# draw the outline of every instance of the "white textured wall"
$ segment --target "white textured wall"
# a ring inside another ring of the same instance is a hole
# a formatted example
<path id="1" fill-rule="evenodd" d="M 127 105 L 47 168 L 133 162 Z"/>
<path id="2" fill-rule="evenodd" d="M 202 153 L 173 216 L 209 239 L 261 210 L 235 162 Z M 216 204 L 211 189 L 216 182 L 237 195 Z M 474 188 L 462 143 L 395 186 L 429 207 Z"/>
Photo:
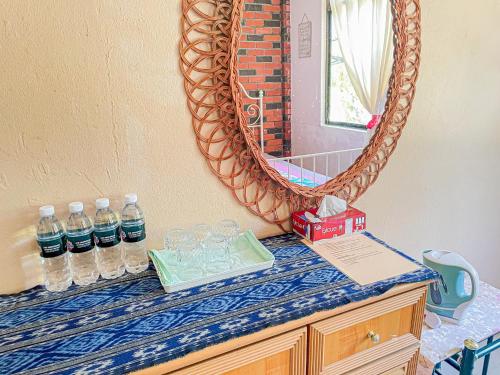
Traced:
<path id="1" fill-rule="evenodd" d="M 136 191 L 147 214 L 150 246 L 160 245 L 164 229 L 173 225 L 186 225 L 229 217 L 237 218 L 244 227 L 252 227 L 260 236 L 278 232 L 276 228 L 265 224 L 234 201 L 229 192 L 210 173 L 195 144 L 178 67 L 177 45 L 179 37 L 180 0 L 132 1 L 0 1 L 0 292 L 10 292 L 31 286 L 38 281 L 38 274 L 32 266 L 38 260 L 32 234 L 39 204 L 54 203 L 65 217 L 67 203 L 78 198 L 89 203 L 103 194 L 118 200 L 125 192 Z M 500 93 L 500 49 L 496 23 L 500 16 L 499 1 L 487 0 L 476 6 L 469 1 L 423 0 L 423 51 L 421 72 L 414 109 L 397 151 L 377 182 L 358 203 L 367 211 L 370 230 L 413 254 L 429 247 L 459 250 L 477 266 L 481 276 L 499 286 L 500 221 L 499 217 L 500 141 L 498 100 Z"/>
<path id="2" fill-rule="evenodd" d="M 67 202 L 82 200 L 91 205 L 89 212 L 94 213 L 93 201 L 96 197 L 111 196 L 115 207 L 120 207 L 122 195 L 130 191 L 136 191 L 146 216 L 150 246 L 160 246 L 166 228 L 176 225 L 190 225 L 205 221 L 212 222 L 226 217 L 238 219 L 243 227 L 252 227 L 260 234 L 277 233 L 277 227 L 267 226 L 238 204 L 227 189 L 210 173 L 196 146 L 184 95 L 183 80 L 178 67 L 180 0 L 138 1 L 0 1 L 0 239 L 0 292 L 9 292 L 31 286 L 39 281 L 39 273 L 32 266 L 38 259 L 32 224 L 37 221 L 38 205 L 54 203 L 60 216 L 67 216 Z"/>
<path id="3" fill-rule="evenodd" d="M 477 268 L 481 278 L 500 288 L 500 45 L 498 22 L 500 15 L 500 0 L 484 0 L 478 3 L 462 0 L 422 0 L 422 62 L 413 109 L 396 151 L 377 182 L 360 200 L 358 205 L 368 212 L 368 227 L 377 234 L 416 256 L 420 255 L 421 250 L 430 248 L 458 251 Z"/>

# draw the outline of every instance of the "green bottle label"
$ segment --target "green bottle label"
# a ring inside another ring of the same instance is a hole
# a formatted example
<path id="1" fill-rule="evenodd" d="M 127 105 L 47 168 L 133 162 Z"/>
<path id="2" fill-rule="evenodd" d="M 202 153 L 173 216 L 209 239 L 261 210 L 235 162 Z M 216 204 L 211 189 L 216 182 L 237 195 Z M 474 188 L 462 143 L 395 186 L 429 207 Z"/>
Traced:
<path id="1" fill-rule="evenodd" d="M 108 226 L 104 228 L 100 228 L 96 227 L 94 230 L 94 235 L 95 245 L 102 248 L 111 247 L 117 245 L 121 242 L 120 235 L 120 225 L 116 224 L 111 227 Z"/>
<path id="2" fill-rule="evenodd" d="M 58 256 L 64 254 L 66 251 L 66 236 L 63 234 L 57 234 L 51 237 L 43 238 L 38 238 L 37 242 L 38 242 L 41 251 L 40 255 L 45 258 L 49 258 Z"/>
<path id="3" fill-rule="evenodd" d="M 146 238 L 145 225 L 144 221 L 142 218 L 141 220 L 123 221 L 121 227 L 121 237 L 124 242 L 130 243 L 142 241 Z"/>
<path id="4" fill-rule="evenodd" d="M 89 229 L 83 232 L 73 233 L 67 233 L 67 249 L 72 253 L 83 253 L 91 250 L 95 247 L 93 229 Z"/>

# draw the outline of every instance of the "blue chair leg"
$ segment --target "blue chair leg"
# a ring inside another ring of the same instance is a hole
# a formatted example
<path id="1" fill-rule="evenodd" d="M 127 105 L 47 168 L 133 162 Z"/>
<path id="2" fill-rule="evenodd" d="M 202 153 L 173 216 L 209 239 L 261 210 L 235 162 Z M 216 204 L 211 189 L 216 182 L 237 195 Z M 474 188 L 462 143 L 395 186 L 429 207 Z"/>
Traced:
<path id="1" fill-rule="evenodd" d="M 486 354 L 488 355 L 485 355 L 483 365 L 482 375 L 487 375 L 488 371 L 490 356 L 490 354 Z M 487 345 L 491 344 L 493 341 L 493 336 L 492 336 L 487 339 Z"/>
<path id="2" fill-rule="evenodd" d="M 473 370 L 475 366 L 476 356 L 476 352 L 479 348 L 479 344 L 472 339 L 466 339 L 464 342 L 464 348 L 462 352 L 462 360 L 461 364 L 460 375 L 472 375 Z"/>
<path id="3" fill-rule="evenodd" d="M 433 373 L 433 375 L 442 375 L 441 370 L 440 372 L 441 367 L 441 363 L 437 363 L 434 368 Z"/>

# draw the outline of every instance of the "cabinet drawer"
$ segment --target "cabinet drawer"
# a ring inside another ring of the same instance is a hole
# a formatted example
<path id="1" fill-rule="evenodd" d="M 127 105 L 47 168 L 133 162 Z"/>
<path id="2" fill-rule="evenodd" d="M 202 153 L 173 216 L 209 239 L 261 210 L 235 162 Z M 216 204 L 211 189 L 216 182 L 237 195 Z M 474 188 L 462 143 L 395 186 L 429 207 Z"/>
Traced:
<path id="1" fill-rule="evenodd" d="M 333 363 L 346 358 L 352 355 L 384 343 L 394 338 L 400 337 L 411 332 L 411 327 L 413 307 L 412 305 L 384 314 L 325 335 L 325 348 L 324 359 L 326 365 Z"/>
<path id="2" fill-rule="evenodd" d="M 306 361 L 307 329 L 304 327 L 257 343 L 256 343 L 210 359 L 205 361 L 171 373 L 169 375 L 253 375 L 262 374 L 285 375 L 304 375 L 306 372 Z"/>
<path id="3" fill-rule="evenodd" d="M 408 368 L 407 364 L 403 364 L 405 365 L 399 366 L 383 373 L 382 375 L 406 375 L 407 373 L 407 368 Z"/>
<path id="4" fill-rule="evenodd" d="M 421 288 L 339 315 L 311 325 L 310 330 L 310 355 L 309 370 L 311 375 L 348 373 L 353 369 L 409 347 L 418 346 L 425 302 L 425 288 Z"/>
<path id="5" fill-rule="evenodd" d="M 366 375 L 370 374 L 385 375 L 409 375 L 410 373 L 410 368 L 414 369 L 411 372 L 414 372 L 416 368 L 416 364 L 419 351 L 418 349 L 418 345 L 412 345 L 380 359 L 379 359 L 348 372 L 344 375 Z"/>

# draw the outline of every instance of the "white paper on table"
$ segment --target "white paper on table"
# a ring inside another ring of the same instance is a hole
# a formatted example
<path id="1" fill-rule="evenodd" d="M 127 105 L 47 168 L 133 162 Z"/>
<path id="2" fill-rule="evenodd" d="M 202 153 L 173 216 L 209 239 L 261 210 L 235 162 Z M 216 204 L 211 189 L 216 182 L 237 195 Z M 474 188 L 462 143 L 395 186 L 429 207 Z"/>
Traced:
<path id="1" fill-rule="evenodd" d="M 362 234 L 354 234 L 349 236 L 335 238 L 312 244 L 308 243 L 307 245 L 354 281 L 361 285 L 365 285 L 384 280 L 420 269 L 421 267 L 375 241 Z"/>

